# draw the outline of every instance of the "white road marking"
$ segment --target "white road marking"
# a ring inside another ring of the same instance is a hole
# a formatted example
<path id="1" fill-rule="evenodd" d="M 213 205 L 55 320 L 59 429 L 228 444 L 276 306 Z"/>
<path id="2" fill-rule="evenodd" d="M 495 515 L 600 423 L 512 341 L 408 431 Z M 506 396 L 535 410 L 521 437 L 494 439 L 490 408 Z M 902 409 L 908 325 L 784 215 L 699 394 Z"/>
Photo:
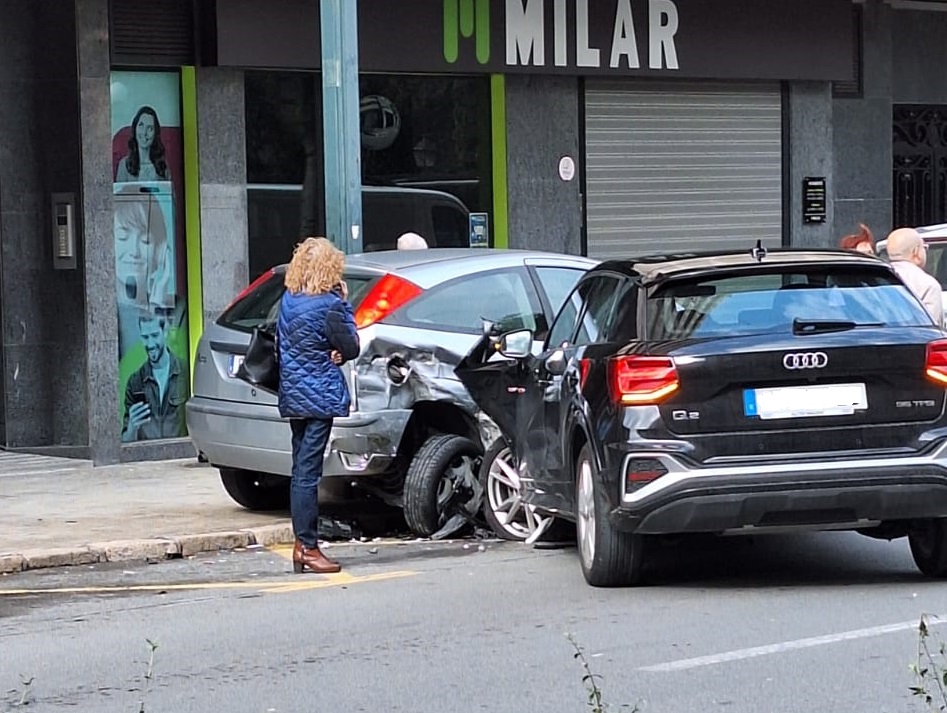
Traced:
<path id="1" fill-rule="evenodd" d="M 920 619 L 905 622 L 783 642 L 774 644 L 737 650 L 705 656 L 640 667 L 638 670 L 646 672 L 673 672 L 779 653 L 848 641 L 879 636 L 918 628 Z M 931 627 L 947 623 L 947 617 L 928 615 L 927 620 L 928 626 Z"/>

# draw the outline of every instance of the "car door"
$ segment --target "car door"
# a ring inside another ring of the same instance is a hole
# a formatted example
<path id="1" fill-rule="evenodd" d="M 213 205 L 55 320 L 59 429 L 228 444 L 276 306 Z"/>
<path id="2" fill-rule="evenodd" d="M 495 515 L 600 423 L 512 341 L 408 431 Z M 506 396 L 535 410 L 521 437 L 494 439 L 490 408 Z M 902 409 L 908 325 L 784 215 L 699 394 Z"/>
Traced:
<path id="1" fill-rule="evenodd" d="M 553 326 L 546 347 L 538 359 L 535 378 L 538 388 L 543 391 L 542 408 L 543 437 L 532 435 L 533 440 L 545 448 L 543 475 L 534 492 L 527 491 L 524 496 L 528 502 L 544 509 L 553 509 L 570 514 L 574 513 L 573 453 L 570 446 L 575 429 L 583 427 L 584 419 L 579 407 L 582 403 L 583 367 L 582 356 L 587 347 L 603 339 L 608 330 L 621 280 L 615 275 L 594 273 L 581 281 L 572 294 Z M 576 317 L 568 317 L 574 308 Z M 570 323 L 568 332 L 565 325 Z"/>
<path id="2" fill-rule="evenodd" d="M 567 298 L 572 292 L 579 280 L 588 271 L 588 266 L 582 266 L 564 265 L 560 263 L 552 264 L 541 264 L 537 262 L 531 264 L 530 270 L 534 277 L 534 281 L 543 300 L 543 308 L 546 318 L 546 326 L 537 329 L 537 337 L 545 342 L 548 333 L 548 329 Z"/>
<path id="3" fill-rule="evenodd" d="M 546 424 L 547 410 L 544 403 L 547 398 L 554 398 L 559 379 L 553 381 L 544 362 L 557 350 L 548 348 L 549 344 L 569 344 L 575 332 L 582 303 L 575 289 L 564 302 L 544 344 L 529 354 L 516 359 L 505 358 L 496 348 L 503 329 L 484 335 L 454 371 L 479 407 L 496 423 L 505 439 L 511 444 L 520 473 L 523 492 L 540 505 L 553 509 L 560 503 L 549 488 L 548 437 Z"/>

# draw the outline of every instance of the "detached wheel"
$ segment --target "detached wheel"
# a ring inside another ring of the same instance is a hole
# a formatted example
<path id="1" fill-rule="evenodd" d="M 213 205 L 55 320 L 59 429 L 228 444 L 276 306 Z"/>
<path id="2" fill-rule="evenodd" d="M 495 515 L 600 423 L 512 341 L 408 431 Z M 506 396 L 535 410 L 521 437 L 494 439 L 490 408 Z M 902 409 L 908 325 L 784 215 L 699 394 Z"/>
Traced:
<path id="1" fill-rule="evenodd" d="M 483 516 L 495 534 L 502 539 L 531 543 L 537 541 L 553 528 L 555 518 L 538 513 L 534 507 L 523 502 L 522 485 L 513 450 L 504 439 L 499 439 L 487 451 L 483 458 L 480 477 L 484 492 Z"/>
<path id="2" fill-rule="evenodd" d="M 920 521 L 908 535 L 909 543 L 912 555 L 917 567 L 924 575 L 934 578 L 947 578 L 947 519 L 942 518 Z"/>
<path id="3" fill-rule="evenodd" d="M 473 515 L 480 507 L 481 492 L 478 476 L 482 453 L 479 446 L 467 438 L 450 434 L 439 434 L 431 437 L 422 445 L 413 458 L 408 468 L 404 483 L 403 502 L 405 521 L 413 533 L 419 537 L 430 537 L 439 531 L 451 518 L 461 514 Z"/>
<path id="4" fill-rule="evenodd" d="M 588 584 L 598 587 L 628 586 L 641 584 L 647 537 L 640 535 L 635 535 L 615 530 L 607 518 L 608 503 L 601 485 L 590 447 L 586 444 L 581 450 L 576 463 L 576 481 L 577 541 L 582 572 Z"/>
<path id="5" fill-rule="evenodd" d="M 241 506 L 252 511 L 261 511 L 284 510 L 289 508 L 291 479 L 285 477 L 232 468 L 219 468 L 222 485 L 230 497 Z"/>

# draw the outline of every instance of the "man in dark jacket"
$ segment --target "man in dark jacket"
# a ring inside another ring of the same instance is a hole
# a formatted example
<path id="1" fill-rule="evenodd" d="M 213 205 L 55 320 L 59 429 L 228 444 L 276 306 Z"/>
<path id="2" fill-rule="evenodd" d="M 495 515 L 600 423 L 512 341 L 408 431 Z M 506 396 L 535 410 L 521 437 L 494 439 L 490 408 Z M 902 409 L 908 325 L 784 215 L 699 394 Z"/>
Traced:
<path id="1" fill-rule="evenodd" d="M 279 410 L 282 417 L 289 418 L 292 430 L 293 467 L 291 493 L 291 510 L 296 541 L 293 556 L 295 572 L 299 573 L 306 569 L 320 573 L 338 572 L 341 566 L 325 557 L 318 546 L 318 485 L 322 476 L 324 455 L 334 418 L 348 416 L 351 401 L 346 380 L 339 363 L 358 357 L 359 343 L 352 306 L 347 302 L 347 287 L 342 278 L 345 255 L 324 238 L 309 238 L 298 246 L 286 274 L 286 289 L 280 305 L 277 334 L 280 367 Z M 340 358 L 336 364 L 332 356 L 335 351 Z"/>

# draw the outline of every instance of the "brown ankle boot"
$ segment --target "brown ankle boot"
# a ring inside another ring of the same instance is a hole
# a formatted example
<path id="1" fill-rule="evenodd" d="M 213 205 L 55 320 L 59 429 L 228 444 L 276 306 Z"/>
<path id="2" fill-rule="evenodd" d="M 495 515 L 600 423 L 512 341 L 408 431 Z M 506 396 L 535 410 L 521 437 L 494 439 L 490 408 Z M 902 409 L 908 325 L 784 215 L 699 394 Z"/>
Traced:
<path id="1" fill-rule="evenodd" d="M 296 539 L 293 551 L 294 572 L 298 574 L 303 572 L 305 568 L 314 573 L 325 574 L 337 573 L 341 571 L 341 566 L 324 555 L 319 548 L 318 545 L 314 548 L 305 548 L 300 541 Z"/>

